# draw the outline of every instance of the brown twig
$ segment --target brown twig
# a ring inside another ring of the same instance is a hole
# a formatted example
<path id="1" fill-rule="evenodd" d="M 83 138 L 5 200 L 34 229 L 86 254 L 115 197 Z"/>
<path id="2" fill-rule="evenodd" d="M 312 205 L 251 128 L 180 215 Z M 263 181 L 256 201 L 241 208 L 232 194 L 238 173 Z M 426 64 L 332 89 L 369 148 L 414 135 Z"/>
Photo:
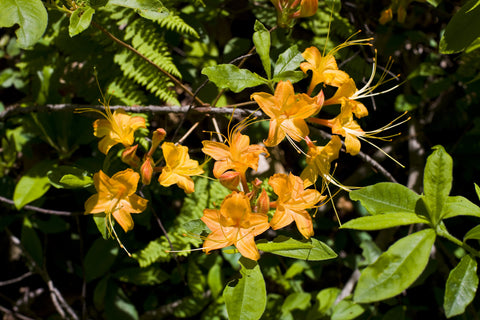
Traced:
<path id="1" fill-rule="evenodd" d="M 84 213 L 80 212 L 62 211 L 58 210 L 46 209 L 30 205 L 26 205 L 21 209 L 29 210 L 40 213 L 53 215 L 68 216 L 81 215 Z M 6 203 L 12 205 L 14 205 L 14 201 L 9 199 L 2 196 L 0 196 L 0 202 Z"/>

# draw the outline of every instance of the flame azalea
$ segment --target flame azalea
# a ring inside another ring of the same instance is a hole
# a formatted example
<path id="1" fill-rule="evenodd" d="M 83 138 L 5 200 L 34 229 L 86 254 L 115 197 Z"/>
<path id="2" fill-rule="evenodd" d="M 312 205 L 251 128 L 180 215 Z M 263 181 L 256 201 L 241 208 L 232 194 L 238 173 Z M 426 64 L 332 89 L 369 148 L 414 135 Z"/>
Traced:
<path id="1" fill-rule="evenodd" d="M 276 202 L 276 210 L 273 217 L 270 222 L 271 227 L 276 230 L 284 227 L 295 221 L 299 232 L 307 239 L 314 235 L 313 224 L 310 216 L 306 209 L 313 208 L 319 202 L 327 198 L 316 190 L 312 189 L 305 190 L 303 180 L 300 178 L 290 173 L 289 175 L 283 174 L 276 174 L 269 178 L 269 182 L 278 198 Z"/>
<path id="2" fill-rule="evenodd" d="M 203 147 L 202 151 L 216 160 L 213 170 L 213 173 L 216 178 L 220 178 L 227 170 L 233 170 L 239 173 L 241 182 L 246 186 L 246 180 L 245 173 L 248 168 L 251 168 L 256 171 L 258 168 L 259 157 L 261 153 L 265 153 L 268 157 L 269 154 L 265 147 L 258 145 L 250 145 L 250 140 L 249 136 L 241 134 L 239 131 L 234 130 L 229 136 L 226 143 L 215 142 L 211 141 L 202 141 L 204 147 Z"/>
<path id="3" fill-rule="evenodd" d="M 307 165 L 300 176 L 304 183 L 304 188 L 308 187 L 316 182 L 318 176 L 320 176 L 326 184 L 332 182 L 337 185 L 338 185 L 330 174 L 331 162 L 337 159 L 342 145 L 341 139 L 337 136 L 332 136 L 332 139 L 324 147 L 316 146 L 309 140 L 307 142 L 309 148 L 306 159 Z"/>
<path id="4" fill-rule="evenodd" d="M 127 147 L 131 146 L 134 141 L 134 132 L 140 128 L 146 128 L 145 119 L 138 116 L 133 117 L 129 115 L 122 109 L 118 109 L 112 114 L 108 105 L 105 109 L 106 113 L 96 110 L 94 110 L 103 115 L 107 119 L 99 119 L 95 121 L 93 125 L 94 129 L 94 135 L 97 137 L 102 138 L 97 146 L 102 153 L 107 154 L 111 147 L 112 147 L 118 143 L 120 143 Z"/>
<path id="5" fill-rule="evenodd" d="M 324 102 L 324 106 L 325 105 L 341 104 L 343 106 L 349 103 L 349 106 L 357 118 L 360 118 L 368 115 L 368 111 L 366 107 L 361 103 L 355 100 L 358 96 L 359 90 L 357 90 L 354 80 L 350 78 L 338 88 L 334 96 Z"/>
<path id="6" fill-rule="evenodd" d="M 206 237 L 203 247 L 204 251 L 208 253 L 212 250 L 223 248 L 233 244 L 243 256 L 252 260 L 258 260 L 260 256 L 254 240 L 254 237 L 266 231 L 270 226 L 268 222 L 268 215 L 261 213 L 255 213 L 251 211 L 250 199 L 242 192 L 233 192 L 224 199 L 219 210 L 213 209 L 205 209 L 203 217 L 201 219 L 212 232 Z"/>
<path id="7" fill-rule="evenodd" d="M 262 92 L 252 94 L 251 98 L 255 100 L 262 110 L 271 118 L 268 138 L 264 141 L 265 145 L 270 147 L 278 145 L 285 137 L 290 140 L 300 141 L 309 134 L 309 129 L 304 119 L 308 118 L 317 113 L 321 109 L 324 99 L 323 92 L 312 98 L 305 94 L 295 94 L 293 87 L 290 81 L 280 81 L 277 85 L 274 95 Z"/>
<path id="8" fill-rule="evenodd" d="M 176 184 L 187 193 L 191 193 L 194 192 L 194 183 L 191 176 L 199 175 L 203 173 L 203 169 L 199 166 L 198 161 L 190 159 L 187 147 L 181 145 L 177 146 L 173 143 L 169 142 L 164 142 L 161 147 L 162 149 L 166 164 L 159 178 L 159 183 L 163 186 L 168 186 Z"/>
<path id="9" fill-rule="evenodd" d="M 140 176 L 131 169 L 127 169 L 117 173 L 110 178 L 102 170 L 95 174 L 93 178 L 95 187 L 98 193 L 90 197 L 85 203 L 85 214 L 92 214 L 104 212 L 108 221 L 110 226 L 110 231 L 114 230 L 111 221 L 111 215 L 118 222 L 125 232 L 133 229 L 134 224 L 131 213 L 139 213 L 145 210 L 149 201 L 135 194 Z"/>
<path id="10" fill-rule="evenodd" d="M 271 0 L 277 11 L 277 21 L 278 25 L 282 28 L 290 28 L 293 24 L 293 19 L 304 17 L 309 17 L 315 14 L 318 8 L 318 0 Z"/>
<path id="11" fill-rule="evenodd" d="M 308 70 L 312 70 L 312 79 L 307 92 L 310 95 L 318 84 L 323 83 L 332 86 L 339 87 L 347 81 L 351 77 L 346 72 L 339 70 L 333 53 L 330 53 L 324 56 L 320 52 L 317 48 L 312 46 L 304 51 L 302 55 L 307 62 L 300 63 L 301 70 L 306 74 Z"/>

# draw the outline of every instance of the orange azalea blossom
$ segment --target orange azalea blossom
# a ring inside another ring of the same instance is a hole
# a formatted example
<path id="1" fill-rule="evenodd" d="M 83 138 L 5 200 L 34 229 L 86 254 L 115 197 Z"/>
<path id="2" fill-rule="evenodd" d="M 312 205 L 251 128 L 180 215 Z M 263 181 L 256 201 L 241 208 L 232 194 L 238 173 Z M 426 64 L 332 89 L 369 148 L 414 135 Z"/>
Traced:
<path id="1" fill-rule="evenodd" d="M 106 113 L 93 109 L 87 111 L 95 111 L 103 115 L 107 119 L 98 119 L 93 123 L 94 131 L 94 135 L 97 137 L 102 138 L 97 146 L 102 153 L 107 154 L 111 147 L 119 143 L 123 144 L 126 148 L 132 145 L 134 141 L 134 132 L 140 128 L 146 128 L 146 123 L 144 118 L 137 116 L 133 117 L 129 115 L 122 109 L 116 109 L 112 115 L 110 108 L 107 106 L 105 109 Z"/>
<path id="2" fill-rule="evenodd" d="M 250 140 L 249 136 L 241 134 L 238 130 L 234 130 L 229 135 L 226 143 L 223 143 L 211 141 L 202 141 L 203 147 L 202 151 L 216 160 L 213 170 L 213 173 L 216 178 L 220 178 L 228 170 L 233 170 L 239 173 L 242 183 L 246 184 L 246 179 L 245 174 L 247 169 L 251 167 L 254 171 L 258 169 L 259 156 L 262 152 L 268 156 L 269 154 L 266 148 L 259 145 L 250 145 Z"/>
<path id="3" fill-rule="evenodd" d="M 324 146 L 316 146 L 308 138 L 307 143 L 309 147 L 306 160 L 307 165 L 300 176 L 304 183 L 305 188 L 314 185 L 319 175 L 323 180 L 323 185 L 325 186 L 329 183 L 334 183 L 335 185 L 339 185 L 330 174 L 331 163 L 338 158 L 342 144 L 341 140 L 338 136 L 334 135 L 330 141 Z"/>
<path id="4" fill-rule="evenodd" d="M 203 169 L 199 166 L 198 161 L 190 159 L 187 147 L 179 145 L 177 147 L 174 143 L 168 142 L 164 142 L 161 147 L 162 149 L 166 164 L 159 178 L 159 183 L 163 186 L 167 187 L 171 185 L 176 184 L 187 193 L 191 193 L 194 192 L 194 183 L 191 176 L 199 175 L 204 173 Z"/>
<path id="5" fill-rule="evenodd" d="M 318 0 L 271 0 L 277 11 L 277 22 L 280 28 L 288 28 L 293 26 L 293 19 L 304 17 L 309 17 L 315 14 L 318 8 Z"/>
<path id="6" fill-rule="evenodd" d="M 340 104 L 343 106 L 349 104 L 351 109 L 357 118 L 360 118 L 368 115 L 368 111 L 366 107 L 361 103 L 355 100 L 357 97 L 359 92 L 356 87 L 354 80 L 350 78 L 339 87 L 333 97 L 325 101 L 324 105 Z"/>
<path id="7" fill-rule="evenodd" d="M 264 142 L 266 146 L 270 147 L 278 145 L 285 137 L 290 140 L 300 141 L 309 134 L 309 129 L 304 119 L 311 117 L 320 111 L 324 101 L 324 96 L 322 91 L 315 97 L 311 97 L 305 94 L 295 94 L 293 87 L 290 81 L 280 81 L 277 85 L 274 95 L 262 92 L 252 94 L 251 98 L 255 100 L 262 110 L 271 118 L 268 138 Z"/>
<path id="8" fill-rule="evenodd" d="M 276 174 L 269 178 L 269 182 L 278 198 L 276 202 L 276 210 L 273 217 L 270 222 L 271 227 L 276 230 L 284 227 L 295 221 L 299 232 L 307 239 L 314 235 L 312 219 L 306 210 L 314 207 L 319 202 L 327 198 L 316 190 L 312 189 L 305 190 L 303 180 L 300 178 L 290 173 L 289 175 L 283 174 Z"/>
<path id="9" fill-rule="evenodd" d="M 91 196 L 85 203 L 85 214 L 94 214 L 104 212 L 108 221 L 107 226 L 110 231 L 114 231 L 111 219 L 111 215 L 118 222 L 125 232 L 133 229 L 134 223 L 131 214 L 144 212 L 149 201 L 135 194 L 140 176 L 130 168 L 114 174 L 110 179 L 102 170 L 95 174 L 93 178 L 95 187 L 98 193 Z"/>
<path id="10" fill-rule="evenodd" d="M 224 199 L 219 210 L 215 209 L 204 209 L 202 220 L 212 232 L 207 237 L 204 242 L 203 249 L 207 254 L 212 250 L 223 248 L 233 244 L 243 256 L 252 260 L 258 260 L 260 256 L 254 240 L 254 237 L 266 231 L 270 226 L 268 222 L 268 216 L 263 213 L 258 213 L 252 212 L 249 198 L 242 192 L 233 192 Z"/>

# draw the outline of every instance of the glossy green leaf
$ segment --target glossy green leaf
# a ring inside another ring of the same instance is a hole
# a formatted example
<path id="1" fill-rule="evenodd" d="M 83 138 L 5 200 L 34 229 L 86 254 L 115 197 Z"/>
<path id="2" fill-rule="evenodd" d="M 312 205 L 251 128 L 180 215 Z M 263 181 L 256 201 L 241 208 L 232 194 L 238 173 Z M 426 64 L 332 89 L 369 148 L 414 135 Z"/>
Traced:
<path id="1" fill-rule="evenodd" d="M 304 59 L 301 53 L 298 49 L 298 45 L 293 45 L 283 52 L 279 56 L 275 64 L 274 71 L 274 76 L 276 76 L 284 73 L 297 70 L 299 68 L 300 64 Z"/>
<path id="2" fill-rule="evenodd" d="M 399 184 L 385 182 L 383 183 L 379 183 L 356 190 L 351 191 L 349 195 L 351 200 L 359 200 L 364 207 L 373 215 L 384 213 L 398 213 L 402 212 L 411 213 L 415 213 L 416 211 L 417 202 L 421 196 L 404 186 Z"/>
<path id="3" fill-rule="evenodd" d="M 92 7 L 79 7 L 74 11 L 70 17 L 69 29 L 69 33 L 70 37 L 72 37 L 82 32 L 87 29 L 90 25 L 93 15 L 95 11 Z"/>
<path id="4" fill-rule="evenodd" d="M 311 305 L 311 296 L 309 293 L 303 292 L 295 292 L 290 294 L 285 298 L 285 299 L 282 305 L 281 310 L 283 314 L 289 313 L 294 310 L 297 309 L 304 310 L 308 309 Z"/>
<path id="5" fill-rule="evenodd" d="M 84 263 L 85 273 L 85 277 L 87 282 L 102 276 L 108 272 L 113 264 L 116 257 L 118 253 L 118 244 L 114 241 L 110 241 L 99 238 L 92 245 L 88 251 L 85 257 Z"/>
<path id="6" fill-rule="evenodd" d="M 69 189 L 84 188 L 93 185 L 93 180 L 88 171 L 76 167 L 70 166 L 60 166 L 51 170 L 47 173 L 47 177 L 52 185 L 57 188 L 65 188 Z"/>
<path id="7" fill-rule="evenodd" d="M 338 304 L 334 306 L 331 318 L 329 319 L 334 320 L 349 320 L 357 318 L 359 316 L 365 312 L 364 308 L 360 305 L 348 300 L 343 300 L 338 303 Z"/>
<path id="8" fill-rule="evenodd" d="M 93 219 L 97 227 L 97 228 L 102 236 L 102 238 L 106 240 L 109 239 L 110 236 L 107 229 L 107 221 L 105 213 L 96 213 L 98 214 L 93 214 Z"/>
<path id="9" fill-rule="evenodd" d="M 396 213 L 380 214 L 372 216 L 367 216 L 354 219 L 347 222 L 343 224 L 341 228 L 345 229 L 366 230 L 377 230 L 406 225 L 418 223 L 430 223 L 427 219 L 414 213 L 400 212 L 402 213 Z"/>
<path id="10" fill-rule="evenodd" d="M 317 301 L 314 307 L 318 313 L 319 315 L 324 316 L 322 315 L 327 315 L 330 308 L 332 308 L 337 298 L 341 291 L 340 289 L 333 287 L 331 288 L 327 288 L 322 290 L 317 294 L 316 299 Z"/>
<path id="11" fill-rule="evenodd" d="M 246 88 L 253 87 L 263 84 L 267 84 L 267 80 L 254 73 L 250 71 L 245 69 L 241 69 L 234 65 L 230 64 L 220 64 L 220 65 L 208 67 L 202 69 L 202 74 L 206 75 L 217 87 L 224 89 L 229 89 L 234 92 L 240 92 Z"/>
<path id="12" fill-rule="evenodd" d="M 55 163 L 52 161 L 43 161 L 38 163 L 31 168 L 21 177 L 16 186 L 14 191 L 13 200 L 15 205 L 17 209 L 20 209 L 27 204 L 31 202 L 40 198 L 47 192 L 51 185 L 47 176 L 47 172 L 53 169 Z"/>
<path id="13" fill-rule="evenodd" d="M 26 49 L 34 45 L 42 36 L 46 29 L 48 21 L 48 14 L 41 0 L 2 0 L 0 14 L 0 28 L 5 27 L 11 27 L 18 23 L 19 27 L 16 31 L 18 45 L 22 48 Z"/>
<path id="14" fill-rule="evenodd" d="M 451 189 L 452 183 L 452 177 L 453 163 L 452 159 L 442 146 L 438 146 L 434 147 L 435 151 L 428 157 L 424 172 L 424 195 L 425 193 L 424 201 L 427 206 L 431 221 L 435 224 L 440 221 L 443 208 Z"/>
<path id="15" fill-rule="evenodd" d="M 441 53 L 446 54 L 461 52 L 477 38 L 480 36 L 480 0 L 470 0 L 462 6 L 460 10 L 454 15 L 447 25 L 444 33 L 440 41 L 439 49 Z"/>
<path id="16" fill-rule="evenodd" d="M 36 262 L 37 266 L 41 268 L 43 265 L 43 256 L 42 243 L 39 238 L 36 232 L 33 228 L 31 221 L 26 217 L 25 217 L 23 222 L 21 234 L 21 243 L 22 245 L 33 260 Z"/>
<path id="17" fill-rule="evenodd" d="M 229 318 L 231 320 L 255 320 L 260 318 L 265 310 L 267 297 L 265 283 L 262 273 L 258 264 L 254 261 L 242 257 L 240 260 L 241 267 L 240 271 L 241 277 L 240 279 L 229 282 L 224 290 L 223 297 L 225 301 Z"/>
<path id="18" fill-rule="evenodd" d="M 467 199 L 461 196 L 455 196 L 453 197 L 448 197 L 444 205 L 441 217 L 443 219 L 451 218 L 457 216 L 471 216 L 480 217 L 480 207 L 476 205 Z"/>
<path id="19" fill-rule="evenodd" d="M 468 231 L 465 235 L 463 240 L 464 242 L 468 240 L 473 239 L 480 240 L 480 225 L 478 225 Z"/>
<path id="20" fill-rule="evenodd" d="M 113 277 L 114 277 L 120 281 L 130 283 L 137 285 L 158 285 L 169 279 L 170 275 L 161 269 L 159 265 L 151 265 L 145 268 L 137 267 L 132 267 L 120 270 L 114 273 Z"/>
<path id="21" fill-rule="evenodd" d="M 421 274 L 425 268 L 428 262 L 431 249 L 435 240 L 435 231 L 432 229 L 427 229 L 407 236 L 397 241 L 372 264 L 363 270 L 356 287 L 354 294 L 354 301 L 357 303 L 367 303 L 387 299 L 399 294 L 410 286 Z"/>
<path id="22" fill-rule="evenodd" d="M 271 71 L 270 48 L 271 44 L 270 33 L 260 21 L 256 20 L 254 27 L 253 41 L 255 46 L 256 51 L 259 56 L 265 71 L 268 79 L 271 79 L 272 72 Z"/>
<path id="23" fill-rule="evenodd" d="M 443 305 L 447 318 L 462 314 L 464 313 L 466 307 L 471 303 L 475 296 L 478 287 L 479 281 L 477 274 L 477 263 L 475 259 L 469 255 L 465 255 L 461 260 L 457 266 L 451 271 L 447 280 Z"/>
<path id="24" fill-rule="evenodd" d="M 291 83 L 295 83 L 305 78 L 307 76 L 301 71 L 286 71 L 275 75 L 272 80 L 275 82 L 284 81 L 290 81 Z"/>
<path id="25" fill-rule="evenodd" d="M 302 240 L 302 241 L 283 236 L 278 236 L 273 241 L 267 242 L 263 240 L 256 241 L 258 249 L 264 251 L 287 257 L 311 261 L 318 261 L 336 258 L 337 254 L 326 244 L 311 237 L 309 240 Z"/>

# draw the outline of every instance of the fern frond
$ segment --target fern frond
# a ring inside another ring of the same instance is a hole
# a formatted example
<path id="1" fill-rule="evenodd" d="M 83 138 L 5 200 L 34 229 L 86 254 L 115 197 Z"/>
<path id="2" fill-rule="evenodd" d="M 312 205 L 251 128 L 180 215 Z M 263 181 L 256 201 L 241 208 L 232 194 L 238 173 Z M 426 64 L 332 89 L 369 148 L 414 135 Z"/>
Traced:
<path id="1" fill-rule="evenodd" d="M 135 105 L 143 105 L 148 101 L 143 91 L 139 91 L 139 87 L 126 78 L 121 78 L 117 78 L 112 81 L 109 85 L 108 90 L 109 94 L 119 100 L 121 104 L 130 106 Z"/>
<path id="2" fill-rule="evenodd" d="M 196 30 L 185 22 L 181 17 L 177 15 L 171 10 L 169 14 L 159 19 L 155 20 L 162 28 L 180 33 L 181 34 L 187 34 L 196 38 L 200 38 Z"/>

